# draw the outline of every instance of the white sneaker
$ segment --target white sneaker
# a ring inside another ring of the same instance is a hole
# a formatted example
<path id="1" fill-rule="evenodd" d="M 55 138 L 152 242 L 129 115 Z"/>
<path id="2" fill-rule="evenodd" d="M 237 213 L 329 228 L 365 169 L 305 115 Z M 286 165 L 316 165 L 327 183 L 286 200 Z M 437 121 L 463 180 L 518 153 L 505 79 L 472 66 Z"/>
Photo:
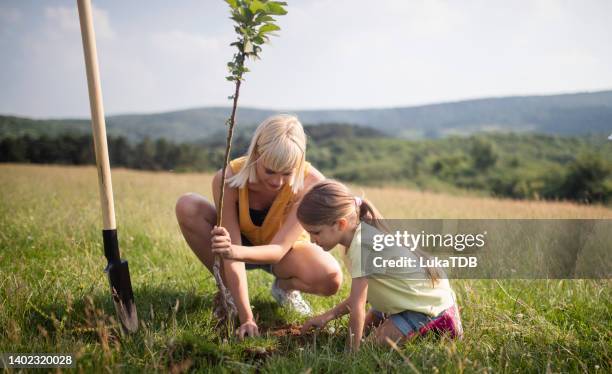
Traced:
<path id="1" fill-rule="evenodd" d="M 278 281 L 279 280 L 275 279 L 272 285 L 271 289 L 271 293 L 274 298 L 280 305 L 289 307 L 298 313 L 304 315 L 311 315 L 312 311 L 309 305 L 302 297 L 300 292 L 296 290 L 288 291 L 281 289 L 278 285 Z"/>

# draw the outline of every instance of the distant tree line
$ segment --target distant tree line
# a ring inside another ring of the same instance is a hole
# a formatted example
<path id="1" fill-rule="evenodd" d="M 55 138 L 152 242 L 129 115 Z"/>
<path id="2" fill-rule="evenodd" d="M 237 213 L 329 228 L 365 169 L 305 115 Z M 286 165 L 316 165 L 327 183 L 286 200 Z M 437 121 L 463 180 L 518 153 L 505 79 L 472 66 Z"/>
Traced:
<path id="1" fill-rule="evenodd" d="M 218 147 L 210 148 L 188 143 L 178 144 L 163 139 L 151 140 L 147 138 L 136 144 L 129 143 L 126 138 L 109 136 L 108 143 L 110 163 L 114 167 L 122 167 L 145 170 L 209 171 L 214 170 L 222 165 L 223 151 Z M 13 162 L 74 165 L 95 164 L 92 135 L 83 135 L 67 134 L 55 137 L 49 137 L 45 135 L 38 137 L 25 136 L 0 139 L 0 162 Z"/>
<path id="2" fill-rule="evenodd" d="M 452 137 L 433 140 L 411 141 L 383 137 L 329 138 L 310 144 L 308 150 L 308 159 L 321 170 L 326 176 L 360 184 L 394 184 L 451 193 L 454 189 L 484 191 L 494 196 L 522 199 L 570 200 L 586 203 L 600 202 L 605 203 L 612 202 L 612 146 L 605 136 L 579 137 L 567 137 L 532 134 L 482 134 L 468 137 Z"/>
<path id="3" fill-rule="evenodd" d="M 457 189 L 483 191 L 495 196 L 523 199 L 542 199 L 571 200 L 587 203 L 597 202 L 612 203 L 612 146 L 599 138 L 560 137 L 532 134 L 523 135 L 511 134 L 484 135 L 416 141 L 391 138 L 373 130 L 338 124 L 305 126 L 309 139 L 307 159 L 327 176 L 349 182 L 370 185 L 393 184 L 423 189 L 451 192 Z M 201 143 L 176 143 L 162 139 L 153 140 L 146 138 L 138 143 L 130 143 L 125 137 L 108 136 L 111 166 L 147 170 L 201 171 L 211 172 L 221 167 L 225 142 L 222 137 L 213 137 Z M 94 163 L 93 143 L 90 135 L 68 134 L 51 137 L 47 136 L 34 137 L 30 135 L 0 139 L 0 162 L 13 162 L 81 165 Z M 237 132 L 233 146 L 233 157 L 245 154 L 251 137 L 249 131 Z"/>

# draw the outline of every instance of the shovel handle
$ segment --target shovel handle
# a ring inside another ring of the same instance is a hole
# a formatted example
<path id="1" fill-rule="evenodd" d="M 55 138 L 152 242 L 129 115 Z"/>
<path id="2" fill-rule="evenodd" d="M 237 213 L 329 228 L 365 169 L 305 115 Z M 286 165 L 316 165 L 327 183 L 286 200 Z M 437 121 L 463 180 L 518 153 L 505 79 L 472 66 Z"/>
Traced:
<path id="1" fill-rule="evenodd" d="M 104 230 L 112 230 L 116 229 L 112 184 L 108 151 L 102 94 L 100 80 L 97 54 L 91 4 L 90 0 L 77 0 L 83 45 L 88 86 L 92 123 L 92 128 L 99 185 L 101 206 L 103 215 L 103 226 Z"/>

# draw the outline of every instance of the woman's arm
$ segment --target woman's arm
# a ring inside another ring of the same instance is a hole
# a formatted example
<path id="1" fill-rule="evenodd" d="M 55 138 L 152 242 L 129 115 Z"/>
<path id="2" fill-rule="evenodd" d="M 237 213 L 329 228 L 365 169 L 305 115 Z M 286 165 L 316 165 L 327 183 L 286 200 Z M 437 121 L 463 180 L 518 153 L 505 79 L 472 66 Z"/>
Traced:
<path id="1" fill-rule="evenodd" d="M 281 227 L 272 239 L 270 244 L 257 246 L 247 246 L 236 245 L 234 240 L 232 240 L 232 246 L 230 258 L 246 262 L 253 263 L 275 264 L 281 260 L 290 249 L 303 231 L 303 230 L 297 218 L 297 209 L 299 204 L 296 202 L 291 207 L 286 219 Z M 309 172 L 304 182 L 304 187 L 297 196 L 296 201 L 300 200 L 303 194 L 309 187 L 325 178 L 320 172 L 311 166 Z M 233 234 L 230 230 L 230 235 L 233 239 Z"/>
<path id="2" fill-rule="evenodd" d="M 234 299 L 241 324 L 254 321 L 249 299 L 246 272 L 244 263 L 230 259 L 223 259 L 223 269 L 227 285 Z M 232 243 L 240 246 L 241 242 L 240 231 L 236 209 L 236 205 L 238 197 L 237 189 L 226 185 L 224 194 L 223 215 L 223 220 L 222 224 L 228 232 L 231 238 Z M 215 175 L 212 182 L 212 188 L 215 205 L 218 210 L 218 202 L 220 194 L 221 176 L 222 171 L 218 171 Z M 226 179 L 232 176 L 232 172 L 230 168 L 227 169 Z"/>
<path id="3" fill-rule="evenodd" d="M 246 262 L 253 263 L 275 264 L 279 262 L 292 247 L 303 231 L 303 229 L 299 223 L 296 216 L 297 208 L 297 204 L 293 204 L 286 220 L 272 239 L 270 244 L 257 246 L 239 246 L 232 244 L 232 249 L 236 254 L 236 259 Z"/>

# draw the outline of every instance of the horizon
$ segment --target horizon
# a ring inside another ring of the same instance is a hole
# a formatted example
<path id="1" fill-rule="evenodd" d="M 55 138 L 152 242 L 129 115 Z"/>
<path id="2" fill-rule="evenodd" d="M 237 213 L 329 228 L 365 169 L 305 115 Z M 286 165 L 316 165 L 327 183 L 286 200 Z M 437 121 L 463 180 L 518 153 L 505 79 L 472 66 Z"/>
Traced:
<path id="1" fill-rule="evenodd" d="M 259 107 L 244 105 L 239 106 L 237 110 L 244 110 L 273 111 L 282 113 L 329 111 L 372 111 L 381 110 L 404 109 L 471 102 L 487 100 L 521 98 L 549 97 L 566 96 L 588 94 L 597 94 L 612 93 L 612 88 L 601 90 L 568 92 L 544 94 L 514 95 L 483 97 L 468 98 L 448 101 L 436 102 L 413 105 L 386 107 L 339 108 L 321 108 L 291 109 L 279 108 Z M 194 107 L 189 107 L 158 111 L 142 112 L 105 113 L 106 118 L 112 117 L 131 116 L 156 115 L 206 109 L 231 109 L 232 105 L 206 105 Z M 29 116 L 21 114 L 0 112 L 0 116 L 9 117 L 23 118 L 35 120 L 89 120 L 91 115 L 67 117 L 69 116 L 51 116 L 43 117 Z"/>

